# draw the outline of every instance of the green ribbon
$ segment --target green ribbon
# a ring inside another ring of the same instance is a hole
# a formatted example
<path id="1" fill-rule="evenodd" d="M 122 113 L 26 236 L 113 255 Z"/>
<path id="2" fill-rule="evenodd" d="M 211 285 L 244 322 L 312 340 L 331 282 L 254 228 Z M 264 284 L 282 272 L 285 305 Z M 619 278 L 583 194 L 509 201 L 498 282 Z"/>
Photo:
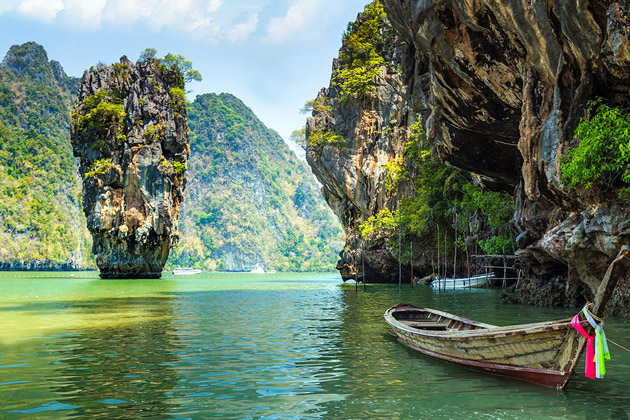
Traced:
<path id="1" fill-rule="evenodd" d="M 586 307 L 583 307 L 583 312 L 586 318 L 595 331 L 595 353 L 594 357 L 596 378 L 602 379 L 606 373 L 605 361 L 611 359 L 604 330 L 603 329 L 603 320 L 601 324 L 597 323 L 588 311 Z"/>

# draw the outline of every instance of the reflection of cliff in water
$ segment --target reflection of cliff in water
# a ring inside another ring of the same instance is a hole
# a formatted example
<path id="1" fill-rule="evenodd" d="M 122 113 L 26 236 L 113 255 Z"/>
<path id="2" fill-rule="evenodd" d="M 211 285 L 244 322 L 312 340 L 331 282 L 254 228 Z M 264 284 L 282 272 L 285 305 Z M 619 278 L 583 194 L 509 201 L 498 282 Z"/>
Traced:
<path id="1" fill-rule="evenodd" d="M 178 340 L 172 322 L 173 316 L 172 297 L 152 297 L 148 298 L 128 298 L 106 299 L 91 302 L 84 306 L 84 313 L 95 311 L 101 313 L 112 311 L 131 314 L 140 311 L 155 316 L 135 323 L 121 322 L 120 326 L 103 328 L 88 328 L 83 334 L 69 339 L 65 350 L 58 352 L 56 375 L 48 379 L 54 383 L 53 389 L 59 396 L 64 396 L 63 403 L 77 406 L 73 413 L 76 418 L 99 418 L 115 420 L 146 418 L 158 418 L 176 407 L 168 403 L 169 393 L 176 385 L 177 373 L 172 365 L 177 362 Z"/>

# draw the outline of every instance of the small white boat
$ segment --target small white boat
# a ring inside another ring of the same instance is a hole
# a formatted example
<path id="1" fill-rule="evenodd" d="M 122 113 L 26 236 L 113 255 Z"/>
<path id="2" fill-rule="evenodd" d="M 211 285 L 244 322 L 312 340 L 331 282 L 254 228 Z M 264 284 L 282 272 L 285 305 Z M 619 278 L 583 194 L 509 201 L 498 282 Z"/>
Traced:
<path id="1" fill-rule="evenodd" d="M 262 274 L 266 272 L 265 271 L 263 267 L 259 266 L 254 269 L 251 270 L 250 273 Z"/>
<path id="2" fill-rule="evenodd" d="M 198 269 L 192 268 L 177 268 L 172 271 L 172 274 L 177 275 L 195 275 L 201 273 L 202 271 Z"/>
<path id="3" fill-rule="evenodd" d="M 433 288 L 437 287 L 448 290 L 450 288 L 477 288 L 482 287 L 486 284 L 489 279 L 494 277 L 494 273 L 482 274 L 465 278 L 436 278 L 433 282 Z"/>

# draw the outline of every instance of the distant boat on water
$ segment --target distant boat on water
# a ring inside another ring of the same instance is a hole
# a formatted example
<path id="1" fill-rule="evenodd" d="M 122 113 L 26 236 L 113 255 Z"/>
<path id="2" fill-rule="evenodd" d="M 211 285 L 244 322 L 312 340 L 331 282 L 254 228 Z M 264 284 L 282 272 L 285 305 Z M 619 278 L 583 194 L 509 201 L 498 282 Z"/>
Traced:
<path id="1" fill-rule="evenodd" d="M 482 287 L 486 284 L 489 279 L 494 277 L 494 273 L 492 272 L 486 274 L 482 274 L 465 278 L 436 278 L 433 283 L 433 287 L 438 287 L 442 289 L 457 288 L 477 288 Z"/>
<path id="2" fill-rule="evenodd" d="M 172 274 L 177 275 L 195 275 L 201 273 L 202 271 L 198 269 L 192 268 L 177 268 L 172 271 Z"/>
<path id="3" fill-rule="evenodd" d="M 254 269 L 251 270 L 250 273 L 262 274 L 266 272 L 265 271 L 263 267 L 259 266 Z"/>

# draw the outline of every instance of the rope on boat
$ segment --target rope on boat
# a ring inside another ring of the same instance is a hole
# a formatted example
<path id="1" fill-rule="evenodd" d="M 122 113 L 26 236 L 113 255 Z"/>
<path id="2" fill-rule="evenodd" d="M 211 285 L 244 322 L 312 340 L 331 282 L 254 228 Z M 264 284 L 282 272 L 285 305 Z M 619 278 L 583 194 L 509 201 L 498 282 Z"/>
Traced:
<path id="1" fill-rule="evenodd" d="M 607 311 L 604 317 L 600 318 L 596 316 L 589 310 L 592 305 L 591 301 L 586 304 L 586 307 L 591 316 L 601 323 L 602 320 L 608 316 Z M 607 341 L 624 350 L 630 353 L 630 349 L 627 348 L 607 338 Z"/>
<path id="2" fill-rule="evenodd" d="M 607 341 L 628 352 L 630 352 L 630 349 L 628 349 L 625 347 L 617 343 L 616 343 L 608 338 L 607 337 Z"/>

